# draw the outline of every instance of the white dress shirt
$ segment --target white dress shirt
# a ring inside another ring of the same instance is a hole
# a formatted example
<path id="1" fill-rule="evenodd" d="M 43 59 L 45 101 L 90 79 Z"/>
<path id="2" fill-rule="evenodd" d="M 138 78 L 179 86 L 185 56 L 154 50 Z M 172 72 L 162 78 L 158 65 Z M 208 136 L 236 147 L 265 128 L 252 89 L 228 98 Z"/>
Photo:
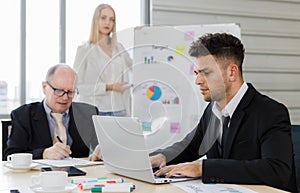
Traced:
<path id="1" fill-rule="evenodd" d="M 220 108 L 215 101 L 212 108 L 212 111 L 215 115 L 220 121 L 221 124 L 219 124 L 220 128 L 220 134 L 218 138 L 218 139 L 221 144 L 221 138 L 223 131 L 223 127 L 222 123 L 223 123 L 222 117 L 224 117 L 228 116 L 231 118 L 236 108 L 240 102 L 242 98 L 246 92 L 248 88 L 248 85 L 244 82 L 241 87 L 238 91 L 237 93 L 224 108 L 225 109 L 220 109 Z M 230 123 L 230 121 L 228 125 L 229 127 Z"/>
<path id="2" fill-rule="evenodd" d="M 112 52 L 112 57 L 106 54 L 99 45 L 95 45 L 86 43 L 78 47 L 74 65 L 74 68 L 77 73 L 78 79 L 79 101 L 88 103 L 97 106 L 101 112 L 111 112 L 122 111 L 128 109 L 128 105 L 129 97 L 128 91 L 122 94 L 118 92 L 112 91 L 106 91 L 106 84 L 112 84 L 118 82 L 126 82 L 130 81 L 128 77 L 131 70 L 132 65 L 132 61 L 128 54 L 119 42 Z"/>

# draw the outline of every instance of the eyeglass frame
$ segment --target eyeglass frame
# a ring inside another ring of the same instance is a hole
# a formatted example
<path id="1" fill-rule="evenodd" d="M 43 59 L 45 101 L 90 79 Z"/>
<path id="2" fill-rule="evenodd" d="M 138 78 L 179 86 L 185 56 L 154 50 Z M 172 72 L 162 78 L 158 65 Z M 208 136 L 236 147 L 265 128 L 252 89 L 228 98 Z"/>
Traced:
<path id="1" fill-rule="evenodd" d="M 48 84 L 53 90 L 55 95 L 61 97 L 65 95 L 66 93 L 68 97 L 73 98 L 74 98 L 75 95 L 79 94 L 79 92 L 77 88 L 75 90 L 71 91 L 72 90 L 66 91 L 62 89 L 58 89 L 54 87 L 47 81 L 46 80 L 46 84 Z M 70 95 L 71 93 L 71 97 Z M 59 94 L 60 93 L 62 94 Z"/>

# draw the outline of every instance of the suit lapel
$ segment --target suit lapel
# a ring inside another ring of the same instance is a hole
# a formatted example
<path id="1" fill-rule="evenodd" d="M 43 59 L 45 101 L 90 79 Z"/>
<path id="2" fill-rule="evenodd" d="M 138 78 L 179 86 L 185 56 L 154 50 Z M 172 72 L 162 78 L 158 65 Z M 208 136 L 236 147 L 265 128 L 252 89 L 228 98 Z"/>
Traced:
<path id="1" fill-rule="evenodd" d="M 237 113 L 233 113 L 237 116 L 233 116 L 230 121 L 229 132 L 229 136 L 228 134 L 226 145 L 225 143 L 223 147 L 222 146 L 223 150 L 223 158 L 229 158 L 230 152 L 236 135 L 240 127 L 241 123 L 242 120 L 244 116 L 244 112 L 242 111 L 237 111 Z"/>
<path id="2" fill-rule="evenodd" d="M 234 113 L 230 121 L 229 130 L 229 134 L 227 138 L 227 143 L 224 145 L 223 150 L 223 158 L 229 158 L 232 146 L 237 133 L 241 126 L 243 118 L 244 118 L 245 114 L 245 110 L 248 106 L 252 100 L 254 96 L 256 91 L 254 87 L 250 84 L 248 82 L 248 89 L 247 91 L 241 100 Z"/>
<path id="3" fill-rule="evenodd" d="M 72 104 L 69 110 L 69 117 L 70 115 L 69 123 L 69 127 L 68 131 L 70 135 L 73 140 L 78 140 L 74 138 L 76 138 L 75 131 L 76 129 L 77 131 L 76 126 L 73 113 L 73 107 L 74 105 Z"/>
<path id="4" fill-rule="evenodd" d="M 43 141 L 47 143 L 45 144 L 52 144 L 52 139 L 48 122 L 45 111 L 43 107 L 43 103 L 42 102 L 37 105 L 37 108 L 32 111 L 33 123 L 32 121 L 34 131 L 36 132 L 40 139 L 40 141 Z"/>

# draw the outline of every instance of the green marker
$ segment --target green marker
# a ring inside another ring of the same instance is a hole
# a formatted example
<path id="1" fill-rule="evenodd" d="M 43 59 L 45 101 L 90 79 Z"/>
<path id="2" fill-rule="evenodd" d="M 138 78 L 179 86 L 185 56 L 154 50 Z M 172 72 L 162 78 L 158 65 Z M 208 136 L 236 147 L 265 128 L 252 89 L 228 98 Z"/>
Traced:
<path id="1" fill-rule="evenodd" d="M 103 193 L 108 192 L 131 192 L 135 189 L 132 187 L 112 186 L 105 186 L 107 187 L 103 186 L 105 187 L 98 186 L 100 187 L 95 187 L 91 188 L 91 192 L 96 192 L 94 193 L 101 192 L 105 192 Z"/>

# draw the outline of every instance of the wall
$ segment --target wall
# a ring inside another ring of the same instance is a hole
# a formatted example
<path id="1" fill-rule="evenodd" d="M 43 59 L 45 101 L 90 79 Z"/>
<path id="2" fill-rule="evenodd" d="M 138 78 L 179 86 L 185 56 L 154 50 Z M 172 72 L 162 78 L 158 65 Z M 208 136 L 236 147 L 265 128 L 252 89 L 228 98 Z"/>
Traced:
<path id="1" fill-rule="evenodd" d="M 300 124 L 300 25 L 300 0 L 278 0 L 274 1 L 268 0 L 253 0 L 249 1 L 243 0 L 242 1 L 234 0 L 221 1 L 217 0 L 190 0 L 186 1 L 182 0 L 152 0 L 151 24 L 156 25 L 188 25 L 226 23 L 239 23 L 241 27 L 241 37 L 246 49 L 246 56 L 243 69 L 245 81 L 250 82 L 260 91 L 285 104 L 288 108 L 290 113 L 292 124 Z"/>

